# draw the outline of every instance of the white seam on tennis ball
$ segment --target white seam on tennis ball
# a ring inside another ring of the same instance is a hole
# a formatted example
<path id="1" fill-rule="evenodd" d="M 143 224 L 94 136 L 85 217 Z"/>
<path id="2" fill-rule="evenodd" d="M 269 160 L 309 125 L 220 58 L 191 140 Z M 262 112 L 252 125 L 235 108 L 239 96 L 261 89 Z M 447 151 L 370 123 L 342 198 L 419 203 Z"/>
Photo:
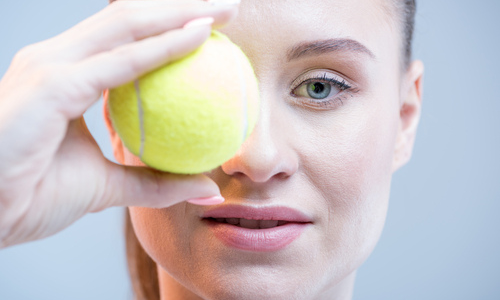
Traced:
<path id="1" fill-rule="evenodd" d="M 142 155 L 143 157 L 145 139 L 144 124 L 144 113 L 142 105 L 142 101 L 141 97 L 139 84 L 139 80 L 135 80 L 134 83 L 137 98 L 138 116 L 139 120 L 140 138 L 140 144 L 139 157 L 142 161 Z"/>
<path id="2" fill-rule="evenodd" d="M 241 61 L 237 55 L 236 48 L 233 52 L 233 55 L 238 65 L 238 74 L 240 81 L 240 87 L 242 94 L 242 103 L 243 109 L 242 107 L 243 119 L 243 128 L 242 143 L 244 142 L 248 131 L 248 121 L 247 94 L 246 81 L 244 77 L 243 69 Z"/>

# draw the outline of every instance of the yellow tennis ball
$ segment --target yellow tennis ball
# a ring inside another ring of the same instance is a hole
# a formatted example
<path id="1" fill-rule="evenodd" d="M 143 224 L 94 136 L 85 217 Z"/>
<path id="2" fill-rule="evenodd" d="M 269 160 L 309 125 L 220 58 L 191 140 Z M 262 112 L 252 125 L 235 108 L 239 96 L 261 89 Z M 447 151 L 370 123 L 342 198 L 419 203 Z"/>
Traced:
<path id="1" fill-rule="evenodd" d="M 193 174 L 209 171 L 221 165 L 235 154 L 243 142 L 250 134 L 257 120 L 258 108 L 258 83 L 250 62 L 240 48 L 219 32 L 213 31 L 208 40 L 196 50 L 187 56 L 171 63 L 141 77 L 137 80 L 109 91 L 109 113 L 114 128 L 130 152 L 137 156 L 147 165 L 160 170 L 174 173 Z"/>

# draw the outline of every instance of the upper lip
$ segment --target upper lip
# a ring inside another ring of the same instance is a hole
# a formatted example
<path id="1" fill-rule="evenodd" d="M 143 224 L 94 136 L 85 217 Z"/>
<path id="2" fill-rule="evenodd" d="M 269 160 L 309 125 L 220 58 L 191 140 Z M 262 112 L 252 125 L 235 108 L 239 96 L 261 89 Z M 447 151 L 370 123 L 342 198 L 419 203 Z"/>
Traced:
<path id="1" fill-rule="evenodd" d="M 223 205 L 206 211 L 200 216 L 203 218 L 237 218 L 253 220 L 279 220 L 291 222 L 304 223 L 312 222 L 312 219 L 302 212 L 295 209 L 283 206 L 257 207 L 241 205 Z"/>

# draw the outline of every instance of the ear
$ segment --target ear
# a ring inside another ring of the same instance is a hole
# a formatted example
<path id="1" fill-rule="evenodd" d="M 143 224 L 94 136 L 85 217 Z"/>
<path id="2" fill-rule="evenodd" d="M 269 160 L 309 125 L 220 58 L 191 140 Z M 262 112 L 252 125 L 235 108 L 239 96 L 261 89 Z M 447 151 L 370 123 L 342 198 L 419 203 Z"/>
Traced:
<path id="1" fill-rule="evenodd" d="M 412 62 L 403 78 L 401 93 L 400 114 L 398 134 L 396 142 L 393 163 L 393 172 L 395 171 L 405 164 L 410 160 L 412 153 L 418 125 L 421 113 L 423 89 L 423 81 L 424 67 L 421 61 Z"/>
<path id="2" fill-rule="evenodd" d="M 113 148 L 113 152 L 116 160 L 121 164 L 124 164 L 124 150 L 125 148 L 121 140 L 116 132 L 113 127 L 112 122 L 109 115 L 108 102 L 109 91 L 105 90 L 103 94 L 103 112 L 106 126 L 110 135 L 111 143 Z"/>

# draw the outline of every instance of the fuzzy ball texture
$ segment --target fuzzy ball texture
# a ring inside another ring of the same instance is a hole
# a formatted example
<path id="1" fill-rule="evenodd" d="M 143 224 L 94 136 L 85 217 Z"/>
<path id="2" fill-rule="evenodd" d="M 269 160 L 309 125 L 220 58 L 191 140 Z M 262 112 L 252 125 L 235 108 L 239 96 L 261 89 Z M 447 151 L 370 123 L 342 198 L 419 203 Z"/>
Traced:
<path id="1" fill-rule="evenodd" d="M 109 113 L 114 128 L 129 151 L 140 158 L 146 165 L 163 171 L 184 174 L 195 174 L 209 171 L 221 165 L 235 154 L 243 142 L 250 134 L 257 120 L 259 95 L 256 76 L 248 59 L 241 49 L 220 32 L 213 31 L 208 40 L 201 46 L 189 55 L 171 63 L 141 77 L 137 80 L 109 91 Z"/>

